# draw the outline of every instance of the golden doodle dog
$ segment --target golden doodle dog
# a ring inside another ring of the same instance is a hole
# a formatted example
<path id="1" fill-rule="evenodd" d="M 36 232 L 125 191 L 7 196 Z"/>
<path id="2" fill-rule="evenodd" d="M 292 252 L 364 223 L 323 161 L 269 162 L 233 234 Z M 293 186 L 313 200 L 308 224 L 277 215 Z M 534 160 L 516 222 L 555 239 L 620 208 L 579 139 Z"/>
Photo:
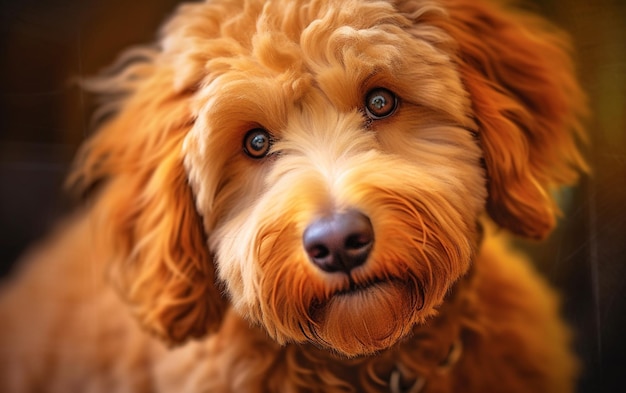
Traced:
<path id="1" fill-rule="evenodd" d="M 548 236 L 558 214 L 554 189 L 574 182 L 586 166 L 577 147 L 584 139 L 585 99 L 575 79 L 568 40 L 542 19 L 507 5 L 475 0 L 212 0 L 182 5 L 162 31 L 157 46 L 128 51 L 115 71 L 86 85 L 110 98 L 101 111 L 99 131 L 83 146 L 68 182 L 87 202 L 29 256 L 14 278 L 4 285 L 0 301 L 0 389 L 4 392 L 525 392 L 573 392 L 579 367 L 570 347 L 570 333 L 558 316 L 558 299 L 525 259 L 508 248 L 506 231 L 533 240 Z"/>

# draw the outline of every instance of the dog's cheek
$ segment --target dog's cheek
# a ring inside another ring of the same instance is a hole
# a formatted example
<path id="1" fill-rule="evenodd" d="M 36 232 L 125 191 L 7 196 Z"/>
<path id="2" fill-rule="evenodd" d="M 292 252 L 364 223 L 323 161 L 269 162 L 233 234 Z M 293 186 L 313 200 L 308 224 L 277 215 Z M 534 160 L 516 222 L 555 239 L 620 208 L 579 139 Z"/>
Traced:
<path id="1" fill-rule="evenodd" d="M 224 285 L 233 307 L 240 314 L 253 319 L 260 314 L 259 303 L 254 288 L 257 287 L 258 273 L 254 255 L 246 244 L 251 244 L 249 239 L 253 236 L 251 226 L 245 226 L 245 220 L 239 218 L 233 218 L 224 223 L 220 223 L 212 232 L 209 239 L 210 248 L 214 250 L 218 276 L 219 281 Z"/>

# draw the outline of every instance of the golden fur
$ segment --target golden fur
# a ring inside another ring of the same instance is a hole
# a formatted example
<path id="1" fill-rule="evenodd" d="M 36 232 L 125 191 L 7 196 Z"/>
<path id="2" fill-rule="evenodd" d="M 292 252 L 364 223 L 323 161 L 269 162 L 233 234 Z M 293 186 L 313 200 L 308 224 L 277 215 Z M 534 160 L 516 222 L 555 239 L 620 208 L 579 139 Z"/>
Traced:
<path id="1" fill-rule="evenodd" d="M 5 285 L 0 300 L 0 390 L 13 392 L 297 392 L 390 392 L 394 371 L 400 387 L 429 392 L 572 392 L 578 365 L 569 348 L 569 331 L 559 319 L 557 299 L 524 259 L 509 249 L 499 227 L 532 239 L 543 239 L 553 229 L 558 209 L 552 197 L 556 187 L 573 183 L 585 165 L 575 145 L 583 136 L 584 98 L 574 77 L 567 40 L 538 17 L 504 6 L 476 0 L 317 1 L 210 0 L 181 6 L 163 30 L 158 47 L 131 50 L 122 59 L 122 71 L 87 83 L 93 90 L 114 96 L 102 109 L 103 125 L 81 150 L 68 183 L 88 201 L 47 240 L 30 253 L 16 277 Z M 348 273 L 326 273 L 311 262 L 301 242 L 307 226 L 318 217 L 357 209 L 370 219 L 376 238 L 367 262 Z M 385 119 L 372 118 L 364 108 L 364 96 L 381 86 L 398 95 L 398 109 Z M 269 155 L 258 160 L 247 156 L 241 146 L 247 131 L 258 128 L 269 131 L 273 142 Z"/>

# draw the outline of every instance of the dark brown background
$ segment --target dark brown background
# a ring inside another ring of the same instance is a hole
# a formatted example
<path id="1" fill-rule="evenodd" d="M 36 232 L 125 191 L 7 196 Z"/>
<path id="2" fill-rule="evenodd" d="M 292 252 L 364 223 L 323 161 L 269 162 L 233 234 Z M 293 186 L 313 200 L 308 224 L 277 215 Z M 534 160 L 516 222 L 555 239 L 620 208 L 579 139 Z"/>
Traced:
<path id="1" fill-rule="evenodd" d="M 112 61 L 120 50 L 130 45 L 151 42 L 160 23 L 176 5 L 175 0 L 5 0 L 0 2 L 0 274 L 5 274 L 22 250 L 34 239 L 42 235 L 67 205 L 60 191 L 62 180 L 77 145 L 90 133 L 89 118 L 94 102 L 70 82 L 72 77 L 94 74 Z M 587 154 L 595 172 L 583 181 L 581 187 L 571 191 L 564 203 L 566 213 L 557 232 L 544 244 L 520 244 L 533 254 L 537 265 L 550 281 L 564 292 L 565 315 L 577 332 L 576 347 L 584 362 L 585 372 L 580 384 L 580 392 L 587 393 L 626 391 L 626 329 L 626 111 L 626 6 L 624 0 L 536 0 L 531 6 L 571 33 L 576 43 L 580 77 L 589 95 L 594 117 L 588 122 L 592 143 Z"/>

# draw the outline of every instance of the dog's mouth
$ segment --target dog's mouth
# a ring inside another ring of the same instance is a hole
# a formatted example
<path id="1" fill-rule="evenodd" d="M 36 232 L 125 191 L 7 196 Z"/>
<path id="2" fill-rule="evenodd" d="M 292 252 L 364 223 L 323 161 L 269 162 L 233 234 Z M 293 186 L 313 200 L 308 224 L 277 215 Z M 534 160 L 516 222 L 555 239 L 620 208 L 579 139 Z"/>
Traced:
<path id="1" fill-rule="evenodd" d="M 372 294 L 381 291 L 387 291 L 391 288 L 394 287 L 409 295 L 408 297 L 412 299 L 411 303 L 418 309 L 422 308 L 424 301 L 424 293 L 420 284 L 393 277 L 387 278 L 374 277 L 366 280 L 355 280 L 352 276 L 348 276 L 346 284 L 330 292 L 322 299 L 318 298 L 312 302 L 310 310 L 312 315 L 317 315 L 320 309 L 322 309 L 330 302 L 335 299 L 354 297 L 367 297 L 368 294 Z"/>
<path id="2" fill-rule="evenodd" d="M 337 296 L 352 295 L 360 293 L 366 291 L 375 289 L 378 286 L 387 284 L 391 280 L 380 279 L 382 278 L 376 278 L 363 282 L 356 282 L 350 275 L 348 285 L 344 288 L 338 290 L 333 293 L 332 296 Z"/>

